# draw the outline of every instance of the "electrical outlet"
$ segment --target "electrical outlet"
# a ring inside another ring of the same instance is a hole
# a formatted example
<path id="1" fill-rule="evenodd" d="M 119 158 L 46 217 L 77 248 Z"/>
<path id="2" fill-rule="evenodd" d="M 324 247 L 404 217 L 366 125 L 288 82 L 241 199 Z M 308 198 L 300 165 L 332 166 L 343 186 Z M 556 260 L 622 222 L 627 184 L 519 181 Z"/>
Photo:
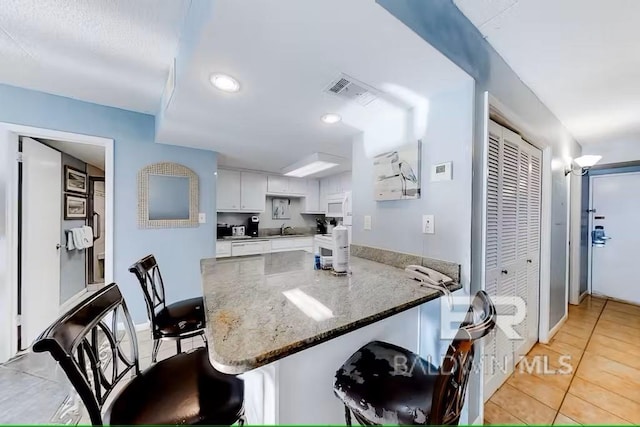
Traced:
<path id="1" fill-rule="evenodd" d="M 434 215 L 423 215 L 422 218 L 422 232 L 425 234 L 434 234 L 435 230 Z"/>
<path id="2" fill-rule="evenodd" d="M 365 215 L 364 218 L 364 230 L 371 230 L 372 228 L 371 219 L 372 219 L 370 215 Z"/>
<path id="3" fill-rule="evenodd" d="M 206 223 L 206 213 L 199 213 L 198 217 L 198 221 L 201 225 L 202 224 Z"/>

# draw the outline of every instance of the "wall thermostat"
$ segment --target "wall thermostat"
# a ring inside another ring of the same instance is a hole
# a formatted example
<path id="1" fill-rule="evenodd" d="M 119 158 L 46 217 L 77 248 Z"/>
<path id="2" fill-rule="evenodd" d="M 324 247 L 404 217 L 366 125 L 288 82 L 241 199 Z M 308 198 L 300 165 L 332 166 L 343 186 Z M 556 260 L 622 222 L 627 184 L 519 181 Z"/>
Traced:
<path id="1" fill-rule="evenodd" d="M 431 181 L 445 181 L 452 180 L 452 161 L 443 163 L 432 165 L 431 174 Z"/>

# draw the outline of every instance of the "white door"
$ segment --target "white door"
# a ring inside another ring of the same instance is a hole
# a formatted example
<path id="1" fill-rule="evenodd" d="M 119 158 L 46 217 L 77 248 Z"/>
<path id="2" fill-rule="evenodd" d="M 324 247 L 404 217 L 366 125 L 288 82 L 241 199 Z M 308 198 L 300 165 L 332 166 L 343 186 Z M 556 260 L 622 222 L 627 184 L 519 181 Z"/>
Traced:
<path id="1" fill-rule="evenodd" d="M 267 179 L 265 175 L 247 172 L 241 172 L 241 209 L 255 213 L 264 212 L 266 205 L 266 201 Z"/>
<path id="2" fill-rule="evenodd" d="M 640 305 L 640 285 L 635 278 L 637 277 L 638 250 L 640 246 L 640 223 L 639 219 L 640 205 L 640 173 L 627 173 L 623 174 L 597 176 L 591 177 L 592 198 L 591 209 L 596 211 L 592 214 L 592 229 L 596 226 L 603 226 L 605 234 L 609 238 L 603 247 L 592 246 L 592 292 L 603 295 L 635 303 Z"/>
<path id="3" fill-rule="evenodd" d="M 487 157 L 485 244 L 485 290 L 492 296 L 521 299 L 525 302 L 527 311 L 523 321 L 514 327 L 520 338 L 511 339 L 501 330 L 496 328 L 485 342 L 485 396 L 487 400 L 509 376 L 520 357 L 528 352 L 538 339 L 538 310 L 540 239 L 541 152 L 526 142 L 517 134 L 491 121 Z M 499 315 L 513 315 L 515 308 L 512 304 L 502 305 L 498 303 L 496 308 Z"/>
<path id="4" fill-rule="evenodd" d="M 61 237 L 62 186 L 61 153 L 30 138 L 23 137 L 22 142 L 23 161 L 22 166 L 22 192 L 21 196 L 22 208 L 21 240 L 22 248 L 21 277 L 21 343 L 23 349 L 29 347 L 37 336 L 58 317 L 60 301 L 60 265 Z"/>
<path id="5" fill-rule="evenodd" d="M 239 171 L 235 171 L 219 169 L 217 173 L 216 199 L 217 203 L 216 209 L 219 211 L 238 210 L 240 209 L 241 180 Z"/>

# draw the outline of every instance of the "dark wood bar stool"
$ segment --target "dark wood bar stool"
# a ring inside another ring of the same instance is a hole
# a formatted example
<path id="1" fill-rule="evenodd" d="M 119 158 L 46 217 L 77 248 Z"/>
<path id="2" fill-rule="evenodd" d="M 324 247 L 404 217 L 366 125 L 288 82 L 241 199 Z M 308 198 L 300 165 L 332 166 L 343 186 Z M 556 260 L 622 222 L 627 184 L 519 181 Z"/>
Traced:
<path id="1" fill-rule="evenodd" d="M 176 342 L 177 354 L 181 353 L 181 340 L 198 335 L 202 338 L 206 347 L 204 302 L 202 297 L 198 297 L 179 301 L 169 305 L 165 304 L 165 290 L 159 267 L 153 255 L 149 255 L 137 261 L 128 270 L 135 275 L 141 286 L 146 304 L 153 338 L 152 363 L 156 362 L 160 345 L 163 340 L 172 340 Z"/>
<path id="2" fill-rule="evenodd" d="M 211 366 L 206 348 L 201 348 L 174 356 L 153 365 L 142 373 L 139 369 L 138 352 L 135 330 L 120 290 L 115 284 L 111 284 L 91 296 L 70 310 L 40 335 L 32 347 L 35 352 L 49 352 L 62 368 L 85 405 L 93 425 L 111 424 L 118 425 L 147 424 L 211 424 L 230 425 L 237 422 L 244 425 L 244 382 L 237 377 L 220 373 Z M 127 373 L 133 377 L 127 382 Z"/>
<path id="3" fill-rule="evenodd" d="M 351 425 L 351 414 L 362 424 L 414 424 L 453 425 L 458 424 L 464 402 L 467 383 L 472 366 L 475 341 L 485 336 L 495 327 L 496 308 L 484 291 L 479 291 L 474 298 L 465 319 L 452 342 L 440 367 L 436 367 L 409 350 L 388 343 L 377 341 L 368 343 L 351 356 L 336 373 L 334 392 L 344 404 L 347 425 Z"/>

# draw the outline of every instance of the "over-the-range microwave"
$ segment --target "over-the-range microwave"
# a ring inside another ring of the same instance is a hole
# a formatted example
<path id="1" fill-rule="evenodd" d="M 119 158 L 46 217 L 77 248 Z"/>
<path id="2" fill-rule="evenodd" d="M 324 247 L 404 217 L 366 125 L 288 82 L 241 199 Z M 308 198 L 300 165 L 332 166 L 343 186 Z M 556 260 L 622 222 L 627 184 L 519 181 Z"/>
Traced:
<path id="1" fill-rule="evenodd" d="M 344 224 L 349 226 L 351 222 L 352 211 L 351 213 L 351 192 L 343 192 L 345 193 L 334 194 L 327 197 L 326 206 L 326 216 L 328 217 L 343 218 Z"/>

